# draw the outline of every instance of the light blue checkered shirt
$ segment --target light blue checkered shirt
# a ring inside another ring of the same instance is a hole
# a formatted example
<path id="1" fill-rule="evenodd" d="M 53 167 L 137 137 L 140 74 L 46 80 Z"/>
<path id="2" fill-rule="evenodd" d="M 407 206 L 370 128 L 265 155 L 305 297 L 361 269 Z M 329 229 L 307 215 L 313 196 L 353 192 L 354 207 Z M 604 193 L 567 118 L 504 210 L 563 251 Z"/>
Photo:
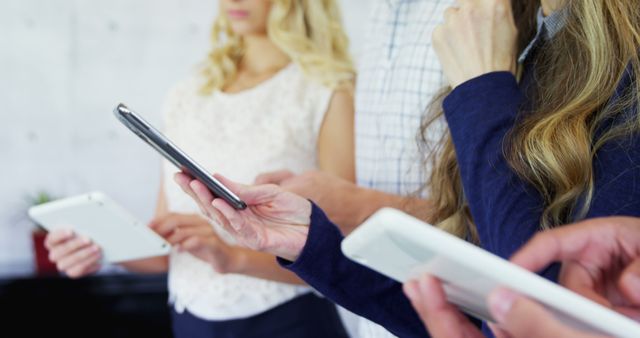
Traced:
<path id="1" fill-rule="evenodd" d="M 360 64 L 356 95 L 356 160 L 357 180 L 359 185 L 395 194 L 406 195 L 417 191 L 425 182 L 426 173 L 421 162 L 416 140 L 422 115 L 433 97 L 446 83 L 437 57 L 431 43 L 431 37 L 434 27 L 442 21 L 444 10 L 453 4 L 453 0 L 440 1 L 434 0 L 378 0 L 374 7 L 364 52 Z M 430 133 L 436 140 L 442 131 L 439 125 Z"/>
<path id="2" fill-rule="evenodd" d="M 373 11 L 364 52 L 360 63 L 356 95 L 356 168 L 358 185 L 400 195 L 406 195 L 418 191 L 424 184 L 428 168 L 423 168 L 416 139 L 423 114 L 434 95 L 446 84 L 440 64 L 431 43 L 432 30 L 442 21 L 444 10 L 455 0 L 376 0 Z M 363 318 L 358 326 L 358 338 L 383 338 L 394 337 L 383 328 Z M 438 140 L 444 129 L 443 121 L 428 131 L 431 141 Z"/>
<path id="3" fill-rule="evenodd" d="M 545 17 L 542 8 L 539 8 L 536 19 L 537 21 L 537 31 L 535 37 L 527 46 L 520 55 L 518 61 L 518 62 L 523 64 L 535 46 L 539 43 L 541 39 L 546 40 L 550 40 L 565 26 L 567 18 L 566 17 L 567 13 L 566 10 L 558 10 L 553 12 L 548 16 Z"/>

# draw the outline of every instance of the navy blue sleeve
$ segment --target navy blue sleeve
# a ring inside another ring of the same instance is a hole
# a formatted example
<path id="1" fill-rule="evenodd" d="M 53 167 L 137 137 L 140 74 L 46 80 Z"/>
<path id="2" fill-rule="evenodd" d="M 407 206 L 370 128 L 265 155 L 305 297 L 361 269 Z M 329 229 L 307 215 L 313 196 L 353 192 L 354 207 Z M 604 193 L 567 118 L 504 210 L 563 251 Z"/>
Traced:
<path id="1" fill-rule="evenodd" d="M 629 216 L 640 217 L 640 137 L 636 136 L 617 139 L 606 144 L 598 151 L 594 161 L 594 170 L 595 180 L 594 195 L 587 216 L 589 218 L 612 216 Z"/>
<path id="2" fill-rule="evenodd" d="M 359 315 L 369 319 L 381 325 L 396 336 L 403 337 L 423 337 L 428 336 L 423 324 L 403 292 L 401 284 L 387 277 L 349 260 L 342 253 L 340 245 L 343 238 L 339 230 L 317 206 L 313 205 L 308 239 L 300 256 L 294 263 L 279 258 L 280 264 L 296 274 L 311 286 L 330 300 Z"/>
<path id="3" fill-rule="evenodd" d="M 450 128 L 459 164 L 465 194 L 478 230 L 482 248 L 507 259 L 540 229 L 543 201 L 539 193 L 529 184 L 523 181 L 510 167 L 504 155 L 504 140 L 513 126 L 524 99 L 517 82 L 512 74 L 505 72 L 495 72 L 473 79 L 456 88 L 444 102 L 445 115 Z M 640 143 L 637 136 L 610 142 L 598 151 L 594 163 L 595 185 L 594 197 L 587 217 L 621 215 L 640 216 Z M 557 276 L 557 265 L 541 273 L 544 277 L 554 280 Z M 630 116 L 637 116 L 637 111 L 628 112 Z"/>
<path id="4" fill-rule="evenodd" d="M 477 227 L 483 248 L 504 258 L 508 258 L 539 230 L 539 223 L 543 202 L 539 194 L 519 179 L 507 164 L 503 151 L 503 140 L 514 124 L 516 116 L 524 99 L 516 80 L 509 72 L 487 74 L 469 81 L 459 86 L 445 99 L 444 110 L 456 151 L 465 195 L 469 204 L 474 221 Z"/>

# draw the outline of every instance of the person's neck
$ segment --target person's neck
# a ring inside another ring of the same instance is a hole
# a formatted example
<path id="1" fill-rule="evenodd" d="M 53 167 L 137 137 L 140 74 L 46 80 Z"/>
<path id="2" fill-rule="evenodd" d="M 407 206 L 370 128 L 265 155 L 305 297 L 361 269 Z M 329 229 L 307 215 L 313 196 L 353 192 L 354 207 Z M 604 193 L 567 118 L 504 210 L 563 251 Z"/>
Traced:
<path id="1" fill-rule="evenodd" d="M 541 4 L 544 16 L 548 16 L 552 13 L 560 8 L 560 7 L 564 2 L 564 0 L 541 0 Z"/>
<path id="2" fill-rule="evenodd" d="M 241 68 L 248 73 L 257 74 L 262 74 L 276 71 L 282 69 L 291 62 L 290 58 L 266 36 L 248 36 L 244 38 L 245 52 L 242 59 Z"/>

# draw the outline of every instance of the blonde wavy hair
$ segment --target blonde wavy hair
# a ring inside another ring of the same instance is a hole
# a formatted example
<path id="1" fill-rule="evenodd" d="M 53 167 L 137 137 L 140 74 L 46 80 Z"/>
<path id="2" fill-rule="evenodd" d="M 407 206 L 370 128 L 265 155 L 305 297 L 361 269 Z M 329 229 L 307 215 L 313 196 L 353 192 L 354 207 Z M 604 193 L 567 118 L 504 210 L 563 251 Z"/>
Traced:
<path id="1" fill-rule="evenodd" d="M 300 66 L 306 76 L 331 89 L 351 88 L 356 73 L 349 52 L 349 41 L 343 29 L 339 7 L 335 0 L 272 0 L 273 4 L 268 18 L 267 31 L 269 37 L 292 61 Z M 203 66 L 202 74 L 205 80 L 202 93 L 207 94 L 224 87 L 235 78 L 239 64 L 244 54 L 244 48 L 242 38 L 234 34 L 225 15 L 221 14 L 215 19 L 211 35 L 213 48 Z"/>
<path id="2" fill-rule="evenodd" d="M 590 206 L 594 192 L 594 175 L 593 164 L 596 153 L 603 145 L 616 139 L 621 140 L 640 130 L 640 118 L 637 114 L 631 117 L 622 115 L 624 111 L 637 107 L 640 90 L 640 56 L 640 1 L 567 0 L 565 7 L 567 21 L 565 27 L 537 54 L 534 77 L 537 87 L 531 98 L 534 110 L 520 112 L 519 119 L 505 140 L 505 155 L 514 171 L 523 179 L 536 188 L 544 200 L 541 229 L 546 229 L 584 218 Z M 422 121 L 423 151 L 430 152 L 434 167 L 428 186 L 434 199 L 434 221 L 441 228 L 460 237 L 479 240 L 463 190 L 458 164 L 450 133 L 446 133 L 437 146 L 427 149 L 424 135 L 429 125 L 442 116 L 441 102 L 448 92 L 444 93 L 432 103 L 431 113 Z M 519 35 L 518 50 L 522 51 L 536 33 L 536 14 L 540 4 L 539 0 L 512 0 Z M 611 103 L 620 83 L 625 76 L 631 77 L 630 87 Z M 622 122 L 608 128 L 602 128 L 613 120 Z"/>

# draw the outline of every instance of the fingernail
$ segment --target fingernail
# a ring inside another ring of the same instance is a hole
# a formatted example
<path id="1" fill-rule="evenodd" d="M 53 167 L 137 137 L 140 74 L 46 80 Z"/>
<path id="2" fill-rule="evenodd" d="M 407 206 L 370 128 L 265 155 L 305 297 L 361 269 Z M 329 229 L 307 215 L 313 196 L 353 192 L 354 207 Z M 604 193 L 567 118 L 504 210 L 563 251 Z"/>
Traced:
<path id="1" fill-rule="evenodd" d="M 418 281 L 420 289 L 421 294 L 424 295 L 428 294 L 428 290 L 427 279 L 428 276 L 424 275 Z"/>
<path id="2" fill-rule="evenodd" d="M 640 290 L 640 276 L 636 274 L 628 274 L 627 277 L 627 283 L 628 283 L 635 289 L 636 289 Z"/>
<path id="3" fill-rule="evenodd" d="M 91 243 L 91 239 L 90 239 L 87 237 L 83 237 L 82 241 L 83 242 L 81 243 L 86 245 Z"/>
<path id="4" fill-rule="evenodd" d="M 416 300 L 419 296 L 418 286 L 416 281 L 412 280 L 407 282 L 404 287 L 405 294 L 406 294 L 408 298 L 412 301 Z"/>
<path id="5" fill-rule="evenodd" d="M 495 320 L 499 323 L 504 323 L 506 317 L 511 310 L 515 301 L 521 296 L 509 290 L 503 289 L 498 289 L 490 294 L 488 301 L 489 308 L 491 313 Z"/>
<path id="6" fill-rule="evenodd" d="M 625 274 L 623 282 L 624 283 L 626 284 L 626 289 L 630 292 L 632 293 L 631 297 L 636 298 L 633 300 L 640 301 L 640 276 L 636 274 L 630 273 L 626 274 Z"/>
<path id="7" fill-rule="evenodd" d="M 497 332 L 501 332 L 501 329 L 497 324 L 488 322 L 487 324 L 489 328 L 494 334 L 494 336 L 496 336 L 498 335 Z"/>

